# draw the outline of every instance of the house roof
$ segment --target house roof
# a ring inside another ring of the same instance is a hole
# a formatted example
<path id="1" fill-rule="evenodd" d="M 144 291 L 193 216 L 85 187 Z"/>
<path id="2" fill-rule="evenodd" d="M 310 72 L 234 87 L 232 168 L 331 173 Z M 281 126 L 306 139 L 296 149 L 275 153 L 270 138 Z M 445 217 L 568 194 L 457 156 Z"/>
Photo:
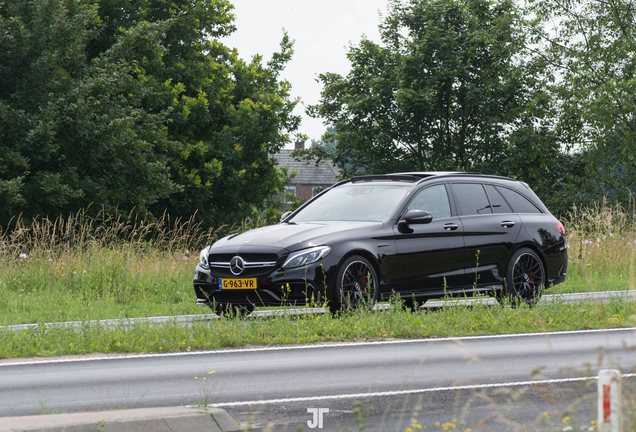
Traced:
<path id="1" fill-rule="evenodd" d="M 278 154 L 272 155 L 272 159 L 277 160 L 279 167 L 286 166 L 290 174 L 295 169 L 297 173 L 295 177 L 291 180 L 291 185 L 308 185 L 325 186 L 333 184 L 337 181 L 336 179 L 339 174 L 339 169 L 332 164 L 330 160 L 323 160 L 317 167 L 314 161 L 296 161 L 291 155 L 292 149 L 282 149 Z"/>

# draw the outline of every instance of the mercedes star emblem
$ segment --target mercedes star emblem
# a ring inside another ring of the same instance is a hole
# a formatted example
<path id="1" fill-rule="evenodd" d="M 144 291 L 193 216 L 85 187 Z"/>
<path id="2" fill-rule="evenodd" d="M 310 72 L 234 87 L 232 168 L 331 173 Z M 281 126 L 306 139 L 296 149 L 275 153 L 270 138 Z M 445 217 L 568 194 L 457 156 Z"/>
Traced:
<path id="1" fill-rule="evenodd" d="M 231 259 L 230 264 L 230 268 L 231 272 L 235 275 L 240 275 L 243 271 L 245 267 L 245 263 L 243 259 L 239 256 L 236 256 Z"/>

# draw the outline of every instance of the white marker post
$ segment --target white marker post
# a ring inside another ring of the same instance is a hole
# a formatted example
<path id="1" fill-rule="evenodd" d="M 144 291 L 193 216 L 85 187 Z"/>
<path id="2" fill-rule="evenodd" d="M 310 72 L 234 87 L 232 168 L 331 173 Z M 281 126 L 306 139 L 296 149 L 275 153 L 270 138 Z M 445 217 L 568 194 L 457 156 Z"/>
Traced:
<path id="1" fill-rule="evenodd" d="M 622 396 L 621 373 L 617 370 L 603 369 L 599 371 L 598 380 L 598 414 L 597 427 L 599 432 L 622 432 Z"/>

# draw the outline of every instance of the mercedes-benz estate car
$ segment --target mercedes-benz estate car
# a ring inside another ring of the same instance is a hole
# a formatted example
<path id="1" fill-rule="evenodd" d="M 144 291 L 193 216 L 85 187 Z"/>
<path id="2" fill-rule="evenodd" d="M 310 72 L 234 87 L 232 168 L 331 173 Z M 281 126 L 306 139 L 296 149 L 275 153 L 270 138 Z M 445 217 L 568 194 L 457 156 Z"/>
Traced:
<path id="1" fill-rule="evenodd" d="M 280 223 L 225 237 L 201 251 L 194 279 L 197 304 L 211 306 L 218 314 L 232 307 L 246 313 L 259 306 L 326 304 L 331 311 L 369 307 L 394 295 L 401 297 L 408 307 L 417 308 L 428 299 L 481 293 L 531 304 L 536 302 L 544 289 L 565 281 L 568 262 L 564 227 L 549 211 L 526 183 L 503 177 L 457 172 L 415 172 L 355 177 L 338 183 L 318 194 L 295 211 L 284 214 Z"/>

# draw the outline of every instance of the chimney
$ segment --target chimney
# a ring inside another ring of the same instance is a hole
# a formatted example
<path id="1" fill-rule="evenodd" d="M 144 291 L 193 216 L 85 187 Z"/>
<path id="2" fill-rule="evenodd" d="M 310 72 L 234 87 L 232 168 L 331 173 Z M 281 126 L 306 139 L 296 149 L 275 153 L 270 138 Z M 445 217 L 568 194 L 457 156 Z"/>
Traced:
<path id="1" fill-rule="evenodd" d="M 295 143 L 295 149 L 304 149 L 304 146 L 305 142 L 303 141 L 298 141 L 296 142 Z"/>

